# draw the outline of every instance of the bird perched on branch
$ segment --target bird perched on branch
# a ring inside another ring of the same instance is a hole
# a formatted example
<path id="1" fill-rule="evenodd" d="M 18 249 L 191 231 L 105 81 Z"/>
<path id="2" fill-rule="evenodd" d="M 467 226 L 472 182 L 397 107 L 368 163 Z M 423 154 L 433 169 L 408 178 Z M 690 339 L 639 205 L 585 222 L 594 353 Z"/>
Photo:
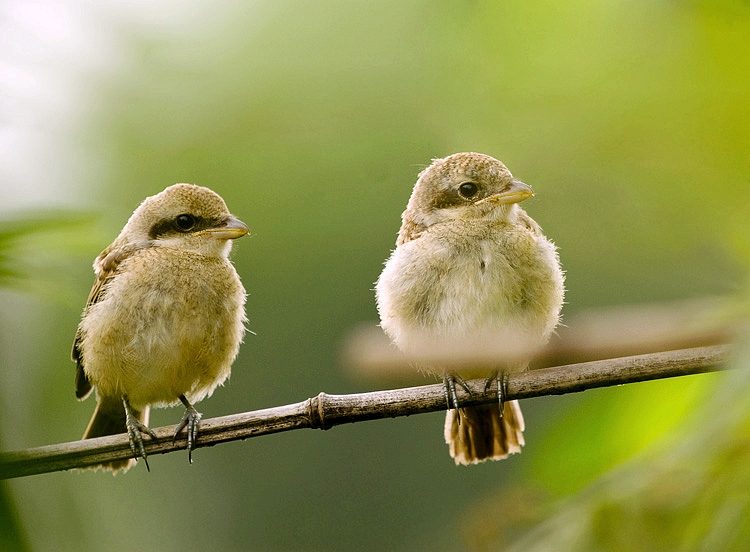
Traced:
<path id="1" fill-rule="evenodd" d="M 72 359 L 77 365 L 75 381 L 76 398 L 83 400 L 96 388 L 97 406 L 83 439 L 127 432 L 135 457 L 142 457 L 148 466 L 143 440 L 144 433 L 155 439 L 155 434 L 147 427 L 150 406 L 185 405 L 185 412 L 174 438 L 186 427 L 189 458 L 195 445 L 200 417 L 193 404 L 209 395 L 227 379 L 244 334 L 246 294 L 234 267 L 228 258 L 233 240 L 249 233 L 248 226 L 230 214 L 223 199 L 210 189 L 189 184 L 176 184 L 147 199 L 136 209 L 119 235 L 94 261 L 96 277 L 74 340 Z M 126 460 L 101 465 L 105 470 L 127 470 L 136 460 Z"/>
<path id="2" fill-rule="evenodd" d="M 515 179 L 500 161 L 480 153 L 458 153 L 435 161 L 419 175 L 402 220 L 396 246 L 376 284 L 376 295 L 382 328 L 398 347 L 415 359 L 420 369 L 443 377 L 448 410 L 445 427 L 445 437 L 456 464 L 473 464 L 489 459 L 498 460 L 519 452 L 524 443 L 522 414 L 517 401 L 502 402 L 506 373 L 526 370 L 531 352 L 545 343 L 558 323 L 564 294 L 563 277 L 556 248 L 543 234 L 539 226 L 518 204 L 534 194 L 529 186 Z M 497 381 L 499 402 L 485 406 L 460 408 L 455 385 L 465 385 L 462 378 L 476 375 L 477 370 L 490 374 L 488 385 Z M 470 359 L 481 348 L 517 350 L 520 342 L 526 352 L 490 366 L 469 366 L 435 360 L 434 350 L 460 350 Z M 420 358 L 431 358 L 425 364 Z"/>

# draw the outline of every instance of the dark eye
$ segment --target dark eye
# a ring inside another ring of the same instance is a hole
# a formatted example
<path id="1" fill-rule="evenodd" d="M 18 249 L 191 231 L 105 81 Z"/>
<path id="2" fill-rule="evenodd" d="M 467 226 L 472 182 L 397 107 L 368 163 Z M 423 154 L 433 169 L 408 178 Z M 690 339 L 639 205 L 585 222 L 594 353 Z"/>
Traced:
<path id="1" fill-rule="evenodd" d="M 462 196 L 466 198 L 470 198 L 476 195 L 478 191 L 477 185 L 471 182 L 464 182 L 459 187 L 459 192 Z"/>
<path id="2" fill-rule="evenodd" d="M 194 216 L 187 214 L 181 214 L 176 217 L 175 222 L 177 229 L 181 231 L 186 232 L 190 230 L 194 227 L 196 221 Z"/>

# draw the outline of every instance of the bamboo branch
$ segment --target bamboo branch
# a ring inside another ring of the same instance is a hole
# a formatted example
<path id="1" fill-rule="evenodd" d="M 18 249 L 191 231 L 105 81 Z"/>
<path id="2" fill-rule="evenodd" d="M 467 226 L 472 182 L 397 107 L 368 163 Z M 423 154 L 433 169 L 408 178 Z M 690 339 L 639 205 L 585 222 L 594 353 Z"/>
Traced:
<path id="1" fill-rule="evenodd" d="M 342 424 L 446 410 L 442 383 L 417 387 L 347 395 L 330 395 L 323 393 L 299 403 L 261 410 L 202 420 L 196 447 L 212 446 L 219 443 L 304 428 L 327 429 Z M 721 369 L 728 359 L 729 347 L 720 345 L 625 357 L 549 368 L 509 375 L 507 400 L 578 392 L 593 388 L 716 371 Z M 133 455 L 125 434 L 71 442 L 0 454 L 0 479 L 5 479 L 91 466 L 102 462 L 129 458 Z M 184 436 L 172 443 L 175 425 L 155 429 L 157 440 L 146 439 L 147 454 L 153 455 L 184 449 L 186 442 Z M 465 407 L 497 401 L 496 389 L 485 389 L 485 380 L 472 380 L 467 382 L 471 390 L 471 395 L 459 389 L 459 399 Z"/>

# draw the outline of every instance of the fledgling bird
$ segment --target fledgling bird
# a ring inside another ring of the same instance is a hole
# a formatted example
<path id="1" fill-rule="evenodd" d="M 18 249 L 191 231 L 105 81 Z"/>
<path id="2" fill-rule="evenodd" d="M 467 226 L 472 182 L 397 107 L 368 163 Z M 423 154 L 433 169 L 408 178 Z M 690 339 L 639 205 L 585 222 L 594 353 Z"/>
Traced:
<path id="1" fill-rule="evenodd" d="M 176 184 L 144 200 L 134 212 L 117 238 L 94 261 L 95 280 L 74 339 L 72 358 L 77 365 L 75 381 L 76 398 L 83 401 L 96 387 L 97 405 L 83 439 L 127 432 L 135 458 L 142 457 L 148 466 L 142 435 L 156 436 L 147 426 L 150 406 L 168 406 L 182 403 L 186 410 L 174 437 L 187 427 L 187 444 L 190 462 L 197 435 L 200 416 L 193 404 L 208 396 L 227 379 L 244 334 L 246 292 L 233 265 L 228 258 L 233 240 L 249 233 L 248 227 L 230 213 L 223 199 L 210 189 L 190 184 Z M 101 465 L 105 470 L 128 470 L 136 461 L 132 459 Z"/>
<path id="2" fill-rule="evenodd" d="M 559 321 L 564 292 L 564 278 L 556 248 L 543 234 L 539 225 L 517 204 L 534 194 L 529 186 L 515 179 L 500 161 L 480 153 L 459 153 L 434 161 L 419 176 L 402 219 L 396 246 L 376 284 L 377 304 L 383 330 L 401 350 L 417 356 L 432 344 L 445 348 L 489 344 L 515 336 L 531 349 L 544 345 Z M 498 460 L 519 452 L 524 444 L 524 421 L 517 401 L 502 402 L 502 378 L 497 378 L 499 403 L 460 409 L 455 391 L 455 383 L 475 374 L 471 369 L 453 372 L 450 366 L 433 363 L 418 368 L 443 377 L 449 409 L 446 417 L 445 438 L 456 464 L 469 465 L 490 459 Z M 529 361 L 525 358 L 491 367 L 504 373 L 526 370 Z"/>

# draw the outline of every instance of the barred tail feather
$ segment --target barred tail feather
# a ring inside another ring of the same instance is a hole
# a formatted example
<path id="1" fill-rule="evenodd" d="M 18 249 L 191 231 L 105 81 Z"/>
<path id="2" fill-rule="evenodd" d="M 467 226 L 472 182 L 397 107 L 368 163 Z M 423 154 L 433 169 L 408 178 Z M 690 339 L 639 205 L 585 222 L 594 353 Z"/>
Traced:
<path id="1" fill-rule="evenodd" d="M 521 448 L 525 443 L 523 435 L 524 421 L 518 401 L 514 400 L 504 403 L 503 417 L 500 417 L 500 404 L 491 404 L 448 411 L 446 416 L 445 437 L 451 456 L 457 465 L 467 465 L 479 463 L 489 459 L 494 460 L 501 460 L 512 454 L 521 452 Z"/>

